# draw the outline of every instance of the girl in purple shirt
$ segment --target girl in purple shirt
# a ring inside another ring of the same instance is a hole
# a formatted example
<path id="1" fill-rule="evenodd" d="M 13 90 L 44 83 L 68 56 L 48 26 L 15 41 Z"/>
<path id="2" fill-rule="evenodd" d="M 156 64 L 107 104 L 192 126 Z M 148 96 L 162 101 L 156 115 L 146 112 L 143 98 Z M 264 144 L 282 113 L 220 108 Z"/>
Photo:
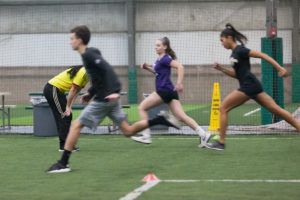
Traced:
<path id="1" fill-rule="evenodd" d="M 200 137 L 200 143 L 199 147 L 205 146 L 211 134 L 205 132 L 196 122 L 195 120 L 190 117 L 185 113 L 179 100 L 178 92 L 181 93 L 183 92 L 183 88 L 184 68 L 182 64 L 176 60 L 177 58 L 175 53 L 170 46 L 170 42 L 168 38 L 164 37 L 165 38 L 158 39 L 155 44 L 155 50 L 158 56 L 158 58 L 153 65 L 150 65 L 145 63 L 141 65 L 141 68 L 155 74 L 156 78 L 155 82 L 156 90 L 143 100 L 139 106 L 139 114 L 142 119 L 148 119 L 147 111 L 152 108 L 161 104 L 164 103 L 168 104 L 169 108 L 176 118 L 195 130 Z M 150 129 L 147 129 L 142 132 L 142 136 L 131 137 L 134 140 L 145 144 L 149 144 L 153 141 L 151 141 Z M 177 81 L 175 85 L 172 82 L 170 77 L 172 68 L 177 70 Z"/>

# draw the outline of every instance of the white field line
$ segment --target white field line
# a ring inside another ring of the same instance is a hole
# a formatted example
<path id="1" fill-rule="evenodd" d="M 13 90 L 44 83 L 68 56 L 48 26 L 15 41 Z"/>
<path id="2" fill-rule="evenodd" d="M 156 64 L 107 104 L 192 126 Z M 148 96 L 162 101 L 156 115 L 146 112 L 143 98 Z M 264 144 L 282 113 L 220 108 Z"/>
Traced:
<path id="1" fill-rule="evenodd" d="M 288 180 L 280 179 L 279 180 L 273 179 L 200 179 L 198 180 L 161 180 L 161 182 L 174 183 L 184 183 L 201 182 L 221 182 L 238 183 L 300 183 L 300 179 L 292 179 Z"/>
<path id="2" fill-rule="evenodd" d="M 295 138 L 278 138 L 274 137 L 266 138 L 240 138 L 236 137 L 234 138 L 226 138 L 226 140 L 295 140 Z M 194 138 L 190 137 L 192 138 L 176 138 L 168 137 L 170 138 L 164 137 L 155 137 L 152 139 L 157 140 L 155 139 L 160 140 L 195 140 L 195 136 Z"/>
<path id="3" fill-rule="evenodd" d="M 251 111 L 244 114 L 243 116 L 246 117 L 251 115 L 261 110 L 261 108 L 257 108 L 257 109 Z"/>
<path id="4" fill-rule="evenodd" d="M 120 198 L 119 200 L 134 200 L 138 198 L 136 197 L 138 197 L 143 193 L 147 191 L 161 182 L 162 181 L 159 180 L 155 181 L 150 181 L 145 183 L 145 184 L 140 187 L 135 189 L 129 193 L 125 196 Z"/>
<path id="5" fill-rule="evenodd" d="M 160 182 L 171 183 L 186 183 L 205 182 L 216 182 L 235 183 L 300 183 L 300 179 L 286 179 L 288 180 L 280 179 L 201 179 L 197 180 L 163 180 L 151 181 L 146 183 L 140 187 L 137 188 L 132 191 L 125 196 L 120 198 L 119 200 L 134 200 L 138 198 L 141 194 L 149 190 L 160 183 Z"/>

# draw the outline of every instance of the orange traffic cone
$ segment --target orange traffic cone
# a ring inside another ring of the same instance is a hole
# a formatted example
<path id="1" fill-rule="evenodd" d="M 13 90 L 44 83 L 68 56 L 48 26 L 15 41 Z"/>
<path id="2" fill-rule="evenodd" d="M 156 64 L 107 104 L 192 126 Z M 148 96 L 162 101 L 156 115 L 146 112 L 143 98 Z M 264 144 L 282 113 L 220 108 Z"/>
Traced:
<path id="1" fill-rule="evenodd" d="M 147 174 L 142 180 L 142 182 L 146 182 L 157 181 L 161 180 L 153 173 L 151 172 Z"/>

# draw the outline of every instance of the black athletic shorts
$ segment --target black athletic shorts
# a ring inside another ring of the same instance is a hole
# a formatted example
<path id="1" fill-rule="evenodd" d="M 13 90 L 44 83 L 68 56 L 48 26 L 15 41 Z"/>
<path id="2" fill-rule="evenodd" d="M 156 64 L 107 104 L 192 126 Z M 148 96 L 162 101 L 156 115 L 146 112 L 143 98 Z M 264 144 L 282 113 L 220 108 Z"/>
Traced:
<path id="1" fill-rule="evenodd" d="M 256 99 L 256 97 L 259 93 L 263 92 L 263 88 L 259 81 L 255 82 L 257 81 L 252 82 L 254 81 L 248 81 L 250 82 L 245 82 L 242 84 L 241 84 L 239 89 L 238 90 L 244 93 L 252 99 Z"/>
<path id="2" fill-rule="evenodd" d="M 156 91 L 158 95 L 162 98 L 163 102 L 167 104 L 171 102 L 171 101 L 175 99 L 175 100 L 179 100 L 179 96 L 177 92 L 178 91 Z"/>

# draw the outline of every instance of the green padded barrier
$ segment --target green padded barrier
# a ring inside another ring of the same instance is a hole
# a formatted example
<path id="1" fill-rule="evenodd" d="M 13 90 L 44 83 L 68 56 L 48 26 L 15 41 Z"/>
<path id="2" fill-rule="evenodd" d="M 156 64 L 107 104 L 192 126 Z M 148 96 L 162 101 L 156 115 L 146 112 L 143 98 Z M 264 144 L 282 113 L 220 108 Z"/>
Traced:
<path id="1" fill-rule="evenodd" d="M 292 67 L 292 102 L 295 103 L 299 103 L 300 101 L 300 63 L 296 64 L 293 64 Z"/>
<path id="2" fill-rule="evenodd" d="M 267 93 L 274 99 L 279 106 L 284 107 L 284 97 L 283 92 L 284 94 L 283 83 L 283 78 L 279 77 L 278 76 L 277 70 L 273 68 L 273 66 L 264 60 L 262 60 L 262 82 L 264 90 Z M 280 65 L 283 65 L 283 52 L 282 47 L 283 45 L 282 38 L 277 38 L 273 39 L 269 38 L 262 38 L 261 41 L 261 46 L 262 52 L 263 52 L 274 58 Z M 261 123 L 264 124 L 268 124 L 280 121 L 281 119 L 274 115 L 264 108 L 262 108 L 261 111 Z"/>
<path id="3" fill-rule="evenodd" d="M 137 103 L 137 75 L 136 70 L 137 69 L 129 67 L 131 68 L 128 69 L 128 103 Z"/>

